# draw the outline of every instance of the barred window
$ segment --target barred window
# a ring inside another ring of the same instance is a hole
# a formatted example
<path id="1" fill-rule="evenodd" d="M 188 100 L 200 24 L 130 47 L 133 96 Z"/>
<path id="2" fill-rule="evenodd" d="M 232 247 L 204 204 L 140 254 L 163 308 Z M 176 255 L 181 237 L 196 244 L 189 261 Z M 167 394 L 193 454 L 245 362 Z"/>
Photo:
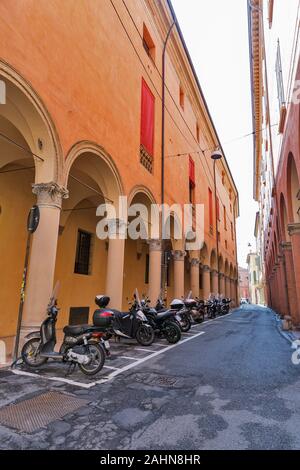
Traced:
<path id="1" fill-rule="evenodd" d="M 91 252 L 92 234 L 82 230 L 78 230 L 77 243 L 76 252 L 75 265 L 74 272 L 78 274 L 88 275 L 90 272 L 90 262 Z"/>

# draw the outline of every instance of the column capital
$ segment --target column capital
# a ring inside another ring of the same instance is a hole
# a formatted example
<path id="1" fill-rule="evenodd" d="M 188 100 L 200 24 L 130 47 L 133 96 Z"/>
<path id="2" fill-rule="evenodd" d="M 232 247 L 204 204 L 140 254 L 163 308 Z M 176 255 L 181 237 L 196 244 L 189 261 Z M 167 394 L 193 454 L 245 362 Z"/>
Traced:
<path id="1" fill-rule="evenodd" d="M 218 276 L 218 271 L 214 269 L 212 270 L 211 271 L 212 276 Z"/>
<path id="2" fill-rule="evenodd" d="M 61 186 L 54 182 L 49 182 L 47 183 L 36 183 L 32 184 L 32 192 L 37 195 L 37 205 L 40 207 L 48 207 L 61 209 L 62 203 L 62 199 L 65 199 L 69 197 L 69 193 L 67 189 Z"/>
<path id="3" fill-rule="evenodd" d="M 225 274 L 223 273 L 219 273 L 219 277 L 220 279 L 224 279 L 225 278 Z"/>
<path id="4" fill-rule="evenodd" d="M 202 271 L 206 272 L 210 272 L 210 267 L 207 265 L 202 265 Z"/>
<path id="5" fill-rule="evenodd" d="M 162 241 L 159 239 L 150 239 L 146 241 L 149 246 L 149 251 L 152 252 L 158 251 L 161 252 L 162 250 Z"/>
<path id="6" fill-rule="evenodd" d="M 288 231 L 290 236 L 292 236 L 296 234 L 300 234 L 300 223 L 291 223 L 293 224 L 288 224 Z"/>
<path id="7" fill-rule="evenodd" d="M 175 261 L 184 261 L 186 255 L 186 251 L 179 250 L 176 250 L 172 251 L 172 254 Z"/>
<path id="8" fill-rule="evenodd" d="M 200 265 L 200 260 L 197 258 L 191 258 L 190 261 L 190 263 L 192 267 L 196 267 Z"/>
<path id="9" fill-rule="evenodd" d="M 124 239 L 126 234 L 127 224 L 124 220 L 116 218 L 114 219 L 108 219 L 107 222 L 109 237 L 110 238 L 115 238 L 118 236 L 123 239 L 123 237 Z"/>
<path id="10" fill-rule="evenodd" d="M 280 244 L 282 248 L 284 251 L 287 250 L 292 250 L 292 246 L 291 242 L 281 242 Z"/>

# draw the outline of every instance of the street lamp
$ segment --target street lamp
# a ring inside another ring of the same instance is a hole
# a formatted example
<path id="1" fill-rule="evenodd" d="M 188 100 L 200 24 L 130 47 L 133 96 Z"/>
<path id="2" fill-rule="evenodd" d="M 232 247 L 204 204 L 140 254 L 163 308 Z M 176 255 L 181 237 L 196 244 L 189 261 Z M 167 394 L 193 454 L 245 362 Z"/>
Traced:
<path id="1" fill-rule="evenodd" d="M 222 159 L 223 156 L 220 150 L 217 149 L 211 153 L 211 158 L 213 161 L 214 181 L 214 185 L 215 205 L 215 212 L 216 232 L 216 241 L 217 261 L 217 265 L 218 283 L 219 281 L 219 237 L 218 233 L 219 233 L 218 228 L 218 224 L 217 203 L 217 197 L 216 176 L 216 161 Z"/>

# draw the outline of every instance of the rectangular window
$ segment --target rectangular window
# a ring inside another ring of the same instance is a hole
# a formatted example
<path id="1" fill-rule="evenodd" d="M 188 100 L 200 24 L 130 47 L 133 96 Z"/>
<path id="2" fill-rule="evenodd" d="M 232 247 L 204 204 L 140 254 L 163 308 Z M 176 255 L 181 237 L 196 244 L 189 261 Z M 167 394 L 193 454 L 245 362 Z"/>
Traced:
<path id="1" fill-rule="evenodd" d="M 208 191 L 209 203 L 209 219 L 210 231 L 212 234 L 213 230 L 213 198 L 211 189 L 209 187 Z"/>
<path id="2" fill-rule="evenodd" d="M 233 241 L 234 239 L 234 233 L 233 228 L 233 224 L 231 221 L 231 237 Z"/>
<path id="3" fill-rule="evenodd" d="M 281 56 L 280 43 L 278 38 L 277 47 L 276 63 L 275 67 L 277 82 L 277 88 L 278 96 L 279 108 L 281 111 L 281 107 L 286 104 L 285 103 L 284 87 L 283 80 L 282 67 Z"/>
<path id="4" fill-rule="evenodd" d="M 227 217 L 226 212 L 226 208 L 223 204 L 224 223 L 224 227 L 226 231 L 227 229 Z"/>
<path id="5" fill-rule="evenodd" d="M 72 307 L 70 308 L 69 317 L 69 325 L 74 325 L 87 324 L 89 319 L 89 307 Z"/>
<path id="6" fill-rule="evenodd" d="M 146 254 L 145 271 L 145 284 L 149 284 L 149 263 L 150 259 L 149 254 Z"/>
<path id="7" fill-rule="evenodd" d="M 190 204 L 194 204 L 195 202 L 195 163 L 193 159 L 189 155 L 189 200 Z"/>
<path id="8" fill-rule="evenodd" d="M 142 79 L 142 85 L 141 108 L 141 145 L 143 146 L 150 156 L 153 156 L 154 144 L 154 119 L 155 99 L 153 94 L 144 79 Z"/>
<path id="9" fill-rule="evenodd" d="M 180 85 L 179 95 L 179 99 L 180 105 L 182 109 L 183 110 L 184 110 L 185 98 L 184 92 L 181 86 Z"/>
<path id="10" fill-rule="evenodd" d="M 225 242 L 225 248 L 228 249 L 228 243 L 226 239 Z"/>
<path id="11" fill-rule="evenodd" d="M 91 249 L 92 235 L 89 233 L 82 230 L 78 230 L 76 253 L 74 272 L 78 274 L 88 275 L 90 270 L 90 263 Z"/>
<path id="12" fill-rule="evenodd" d="M 149 32 L 145 24 L 143 26 L 143 46 L 147 54 L 153 61 L 154 63 L 155 59 L 155 45 Z"/>

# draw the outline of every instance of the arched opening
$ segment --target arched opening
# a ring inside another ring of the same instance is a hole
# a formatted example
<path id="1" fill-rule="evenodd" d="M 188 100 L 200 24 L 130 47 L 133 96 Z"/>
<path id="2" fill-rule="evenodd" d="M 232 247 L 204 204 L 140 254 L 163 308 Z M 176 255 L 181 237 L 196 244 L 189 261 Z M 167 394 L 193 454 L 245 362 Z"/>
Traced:
<path id="1" fill-rule="evenodd" d="M 103 218 L 112 219 L 118 218 L 119 200 L 122 190 L 110 159 L 99 147 L 93 144 L 79 144 L 71 150 L 68 158 L 70 163 L 68 169 L 66 185 L 69 192 L 69 198 L 63 201 L 60 221 L 55 273 L 55 279 L 60 281 L 61 285 L 59 299 L 61 310 L 58 323 L 59 329 L 68 324 L 88 323 L 95 308 L 94 299 L 96 294 L 106 293 L 106 282 L 109 244 L 111 240 L 99 237 L 99 223 Z M 116 215 L 110 211 L 110 207 L 116 208 Z M 101 216 L 95 213 L 102 206 Z"/>
<path id="2" fill-rule="evenodd" d="M 28 83 L 6 64 L 0 61 L 0 80 L 5 83 L 6 93 L 6 103 L 0 105 L 0 270 L 2 274 L 0 286 L 0 302 L 5 308 L 6 313 L 0 316 L 0 337 L 5 340 L 7 354 L 11 355 L 16 329 L 19 303 L 26 248 L 27 232 L 27 219 L 29 210 L 36 202 L 36 197 L 32 192 L 32 183 L 56 181 L 60 173 L 60 165 L 61 159 L 60 148 L 52 121 L 40 100 Z"/>
<path id="3" fill-rule="evenodd" d="M 298 173 L 294 158 L 292 153 L 290 153 L 288 158 L 287 171 L 287 185 L 288 199 L 289 221 L 291 223 L 300 223 L 300 214 L 299 210 L 300 204 L 299 200 L 300 198 L 300 186 Z"/>
<path id="4" fill-rule="evenodd" d="M 129 200 L 129 212 L 133 211 L 128 217 L 129 229 L 127 233 L 127 237 L 125 243 L 124 270 L 123 305 L 124 309 L 128 308 L 128 301 L 132 300 L 134 291 L 137 287 L 140 297 L 147 295 L 149 288 L 149 273 L 150 264 L 149 243 L 153 227 L 151 226 L 158 221 L 152 219 L 151 214 L 151 205 L 156 203 L 153 197 L 148 191 L 142 189 L 136 189 Z M 132 238 L 130 231 L 130 223 L 133 223 L 132 228 L 136 231 L 139 238 Z M 154 303 L 157 299 L 151 299 Z"/>
<path id="5" fill-rule="evenodd" d="M 288 232 L 288 223 L 287 210 L 284 196 L 281 192 L 280 201 L 280 211 L 281 221 L 282 235 L 283 241 L 288 242 L 290 241 L 290 236 Z"/>

